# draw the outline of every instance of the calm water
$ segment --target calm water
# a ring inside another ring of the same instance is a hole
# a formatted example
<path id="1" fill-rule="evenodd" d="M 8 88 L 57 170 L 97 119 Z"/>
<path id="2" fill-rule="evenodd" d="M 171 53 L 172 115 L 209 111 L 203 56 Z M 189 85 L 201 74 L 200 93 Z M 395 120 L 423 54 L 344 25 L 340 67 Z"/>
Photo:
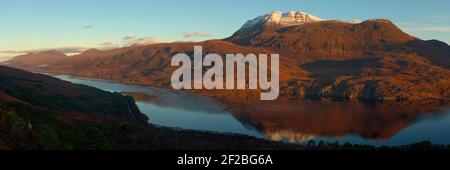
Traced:
<path id="1" fill-rule="evenodd" d="M 361 144 L 384 145 L 394 145 L 409 144 L 425 140 L 440 144 L 450 144 L 450 108 L 448 103 L 426 101 L 405 103 L 374 103 L 352 102 L 320 101 L 303 101 L 275 103 L 271 102 L 221 103 L 208 97 L 194 96 L 184 93 L 174 93 L 164 89 L 129 85 L 93 79 L 83 79 L 66 76 L 55 76 L 58 78 L 78 84 L 83 84 L 109 91 L 120 92 L 134 97 L 140 110 L 150 118 L 150 123 L 163 126 L 199 130 L 238 133 L 277 141 L 296 142 L 300 143 L 311 140 L 332 142 L 337 141 L 341 143 L 348 142 Z"/>

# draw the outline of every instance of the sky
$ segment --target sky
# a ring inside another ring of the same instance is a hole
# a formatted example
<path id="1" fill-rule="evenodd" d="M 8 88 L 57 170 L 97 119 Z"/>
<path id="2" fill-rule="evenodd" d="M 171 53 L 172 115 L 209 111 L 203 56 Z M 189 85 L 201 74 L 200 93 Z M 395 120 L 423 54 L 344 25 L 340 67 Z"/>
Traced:
<path id="1" fill-rule="evenodd" d="M 68 54 L 74 54 L 89 48 L 105 49 L 126 46 L 138 41 L 157 42 L 188 41 L 200 41 L 208 39 L 220 39 L 230 36 L 248 20 L 273 11 L 303 11 L 325 19 L 351 20 L 356 19 L 362 21 L 368 19 L 381 18 L 390 19 L 404 31 L 422 39 L 437 39 L 450 44 L 450 0 L 429 0 L 425 1 L 405 0 L 267 0 L 155 0 L 151 1 L 133 0 L 0 0 L 0 62 L 14 56 L 29 52 L 47 49 L 58 49 Z"/>

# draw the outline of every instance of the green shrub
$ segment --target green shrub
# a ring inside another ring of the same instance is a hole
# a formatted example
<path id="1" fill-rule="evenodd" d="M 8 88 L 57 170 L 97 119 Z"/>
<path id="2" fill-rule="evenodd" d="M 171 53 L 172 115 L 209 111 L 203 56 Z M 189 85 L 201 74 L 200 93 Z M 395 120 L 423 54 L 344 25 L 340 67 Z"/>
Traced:
<path id="1" fill-rule="evenodd" d="M 36 129 L 36 133 L 37 141 L 40 147 L 42 147 L 42 149 L 52 150 L 59 149 L 63 149 L 61 146 L 61 142 L 60 140 L 57 132 L 53 127 L 46 124 L 39 124 L 37 128 Z"/>
<path id="2" fill-rule="evenodd" d="M 86 130 L 85 134 L 87 139 L 90 139 L 90 148 L 98 150 L 105 150 L 112 149 L 112 147 L 109 142 L 105 135 L 96 127 L 94 126 L 89 126 Z"/>
<path id="3" fill-rule="evenodd" d="M 27 123 L 20 117 L 14 112 L 7 112 L 5 115 L 4 123 L 5 123 L 7 131 L 9 135 L 10 140 L 16 143 L 19 147 L 24 148 L 29 148 L 25 146 L 28 146 L 30 143 L 30 135 L 28 131 Z"/>

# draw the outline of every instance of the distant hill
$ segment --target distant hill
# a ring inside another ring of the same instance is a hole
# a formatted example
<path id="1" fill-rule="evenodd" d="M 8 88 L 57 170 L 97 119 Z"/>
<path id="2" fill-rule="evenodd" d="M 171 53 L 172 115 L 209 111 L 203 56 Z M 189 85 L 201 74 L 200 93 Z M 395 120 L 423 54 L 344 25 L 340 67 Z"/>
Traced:
<path id="1" fill-rule="evenodd" d="M 16 67 L 22 68 L 26 68 L 30 70 L 38 70 L 40 69 L 56 63 L 62 62 L 67 56 L 63 53 L 59 51 L 53 50 L 48 50 L 50 51 L 33 52 L 15 57 L 3 63 L 4 64 Z"/>

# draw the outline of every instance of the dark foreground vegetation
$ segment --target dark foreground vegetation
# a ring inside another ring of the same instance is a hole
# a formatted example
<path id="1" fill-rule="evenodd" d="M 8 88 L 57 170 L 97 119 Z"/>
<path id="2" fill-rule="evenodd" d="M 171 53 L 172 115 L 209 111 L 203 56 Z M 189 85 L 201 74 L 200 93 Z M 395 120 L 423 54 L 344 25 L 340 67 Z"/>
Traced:
<path id="1" fill-rule="evenodd" d="M 1 111 L 0 121 L 0 149 L 25 149 L 80 150 L 140 149 L 152 150 L 159 149 L 284 149 L 289 149 L 300 148 L 300 146 L 283 144 L 258 139 L 251 137 L 229 134 L 217 134 L 205 132 L 179 130 L 152 126 L 146 124 L 101 117 L 94 117 L 78 113 L 62 113 L 36 107 L 25 104 L 9 104 L 1 103 L 1 108 L 10 111 Z"/>

